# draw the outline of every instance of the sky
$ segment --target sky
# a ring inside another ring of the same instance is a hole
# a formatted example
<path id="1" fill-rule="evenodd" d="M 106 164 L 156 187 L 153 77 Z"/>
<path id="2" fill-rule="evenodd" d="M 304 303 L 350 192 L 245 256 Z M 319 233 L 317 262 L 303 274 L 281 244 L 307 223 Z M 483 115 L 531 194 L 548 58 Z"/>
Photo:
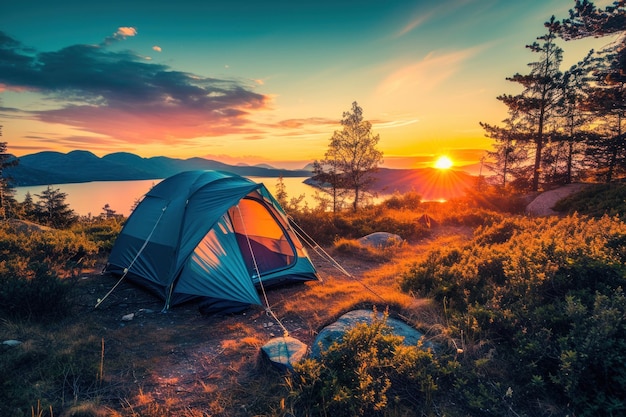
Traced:
<path id="1" fill-rule="evenodd" d="M 499 124 L 507 117 L 506 106 L 496 99 L 499 94 L 517 94 L 521 89 L 505 79 L 517 73 L 529 73 L 527 64 L 537 57 L 525 47 L 545 33 L 543 23 L 553 15 L 558 19 L 566 18 L 575 0 L 385 0 L 250 1 L 236 0 L 204 1 L 112 0 L 107 2 L 23 0 L 0 5 L 0 126 L 9 152 L 19 156 L 44 151 L 88 150 L 99 156 L 115 152 L 132 152 L 143 157 L 162 156 L 177 158 L 203 157 L 233 164 L 266 164 L 294 170 L 323 157 L 334 131 L 341 130 L 340 119 L 356 100 L 379 139 L 378 146 L 384 155 L 383 168 L 419 168 L 432 165 L 439 156 L 448 155 L 457 167 L 476 167 L 491 143 L 479 123 Z M 565 69 L 582 58 L 589 49 L 610 41 L 585 40 L 563 43 Z M 601 7 L 612 2 L 595 1 Z"/>

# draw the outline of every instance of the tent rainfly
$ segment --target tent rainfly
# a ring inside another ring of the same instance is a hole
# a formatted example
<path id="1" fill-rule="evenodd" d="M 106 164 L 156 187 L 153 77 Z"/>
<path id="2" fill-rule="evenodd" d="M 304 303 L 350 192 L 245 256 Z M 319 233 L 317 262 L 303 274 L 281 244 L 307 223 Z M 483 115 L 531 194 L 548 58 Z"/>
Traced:
<path id="1" fill-rule="evenodd" d="M 121 275 L 150 290 L 165 301 L 164 309 L 200 297 L 200 310 L 204 313 L 223 311 L 238 311 L 255 304 L 261 305 L 258 289 L 287 283 L 319 279 L 302 243 L 292 229 L 282 208 L 264 185 L 234 174 L 220 171 L 188 171 L 177 174 L 162 181 L 150 190 L 128 218 L 112 249 L 105 271 Z"/>

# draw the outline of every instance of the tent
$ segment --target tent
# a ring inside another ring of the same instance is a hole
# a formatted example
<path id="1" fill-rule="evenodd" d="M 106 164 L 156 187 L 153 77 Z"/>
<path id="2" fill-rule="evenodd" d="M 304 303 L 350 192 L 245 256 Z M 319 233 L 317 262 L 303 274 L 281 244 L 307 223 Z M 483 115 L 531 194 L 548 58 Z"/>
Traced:
<path id="1" fill-rule="evenodd" d="M 220 171 L 187 171 L 175 175 L 160 182 L 147 193 L 127 220 L 111 251 L 105 271 L 122 276 L 150 290 L 165 301 L 164 309 L 199 297 L 203 299 L 199 309 L 205 313 L 220 311 L 237 311 L 255 304 L 262 305 L 258 290 L 277 285 L 318 279 L 315 269 L 302 244 L 290 226 L 284 211 L 264 185 L 234 174 Z"/>

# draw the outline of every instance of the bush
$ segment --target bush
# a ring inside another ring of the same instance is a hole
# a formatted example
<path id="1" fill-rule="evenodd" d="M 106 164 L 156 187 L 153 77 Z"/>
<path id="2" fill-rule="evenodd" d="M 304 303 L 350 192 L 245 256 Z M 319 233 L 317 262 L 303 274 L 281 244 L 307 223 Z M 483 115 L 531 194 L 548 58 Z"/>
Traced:
<path id="1" fill-rule="evenodd" d="M 71 230 L 78 234 L 83 234 L 98 247 L 98 252 L 106 254 L 110 252 L 123 226 L 123 218 L 115 217 L 107 219 L 99 218 L 94 218 L 93 221 L 77 223 Z"/>
<path id="2" fill-rule="evenodd" d="M 66 278 L 75 276 L 85 267 L 93 266 L 98 247 L 83 234 L 76 234 L 71 231 L 48 229 L 24 231 L 5 224 L 0 229 L 0 253 L 3 259 L 0 263 L 0 315 L 13 318 L 30 319 L 47 321 L 65 316 L 72 308 L 69 300 L 71 288 Z"/>
<path id="3" fill-rule="evenodd" d="M 409 412 L 419 414 L 433 411 L 433 397 L 438 390 L 438 382 L 446 376 L 453 365 L 442 366 L 432 352 L 422 346 L 406 346 L 402 344 L 402 338 L 392 334 L 392 330 L 386 323 L 387 314 L 380 318 L 375 315 L 371 324 L 362 323 L 347 332 L 341 340 L 334 343 L 317 359 L 307 359 L 294 365 L 295 374 L 288 378 L 294 408 L 303 410 L 304 415 L 362 416 L 373 416 L 396 415 L 405 415 Z"/>
<path id="4" fill-rule="evenodd" d="M 483 372 L 476 367 L 479 362 L 497 363 L 501 374 L 492 377 L 491 387 L 511 387 L 515 395 L 509 399 L 521 407 L 526 403 L 553 402 L 577 415 L 609 415 L 626 411 L 626 404 L 620 396 L 626 389 L 626 316 L 623 287 L 626 282 L 626 268 L 623 264 L 626 239 L 626 224 L 614 218 L 591 219 L 575 215 L 564 218 L 511 218 L 477 230 L 473 240 L 466 244 L 435 249 L 404 272 L 401 283 L 403 290 L 434 298 L 442 304 L 452 332 L 458 334 L 467 355 L 475 355 L 473 362 L 463 362 L 466 382 Z M 491 398 L 486 391 L 481 394 L 477 384 L 462 384 L 467 406 L 486 403 L 474 400 Z M 488 353 L 480 346 L 489 346 Z"/>
<path id="5" fill-rule="evenodd" d="M 412 210 L 416 210 L 421 203 L 422 198 L 421 195 L 415 192 L 408 192 L 403 194 L 396 193 L 381 203 L 381 206 L 388 209 L 397 210 L 405 209 Z"/>
<path id="6" fill-rule="evenodd" d="M 419 222 L 419 218 L 423 213 L 406 209 L 396 210 L 388 209 L 382 206 L 374 206 L 355 212 L 342 212 L 336 213 L 320 211 L 307 211 L 292 214 L 292 220 L 314 240 L 321 245 L 330 245 L 338 239 L 357 239 L 375 232 L 386 232 L 399 235 L 406 240 L 419 240 L 430 235 L 430 230 Z"/>
<path id="7" fill-rule="evenodd" d="M 66 316 L 71 310 L 71 288 L 67 281 L 60 280 L 56 275 L 52 274 L 42 265 L 30 266 L 34 268 L 32 277 L 26 279 L 4 271 L 0 275 L 0 316 L 11 318 L 28 319 L 39 321 L 52 321 Z"/>
<path id="8" fill-rule="evenodd" d="M 614 216 L 619 216 L 623 219 L 626 214 L 626 185 L 622 184 L 602 184 L 598 185 L 590 185 L 566 198 L 557 202 L 554 208 L 557 211 L 569 214 L 576 213 L 588 215 L 594 217 L 601 217 L 605 215 Z"/>
<path id="9" fill-rule="evenodd" d="M 78 327 L 66 328 L 64 333 L 51 332 L 44 327 L 23 324 L 15 326 L 14 333 L 24 342 L 16 347 L 7 347 L 0 344 L 0 371 L 3 377 L 0 387 L 0 416 L 47 416 L 52 417 L 58 414 L 51 411 L 63 410 L 80 397 L 95 398 L 103 383 L 101 376 L 101 339 L 92 335 L 85 335 L 84 328 Z"/>

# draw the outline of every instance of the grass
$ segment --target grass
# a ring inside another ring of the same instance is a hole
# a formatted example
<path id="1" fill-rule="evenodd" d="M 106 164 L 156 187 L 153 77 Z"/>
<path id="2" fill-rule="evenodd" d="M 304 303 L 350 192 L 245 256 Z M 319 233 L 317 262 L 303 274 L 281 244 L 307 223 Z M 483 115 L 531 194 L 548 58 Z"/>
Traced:
<path id="1" fill-rule="evenodd" d="M 161 313 L 162 302 L 125 281 L 100 308 L 94 309 L 95 301 L 110 289 L 116 280 L 97 274 L 102 264 L 96 263 L 95 267 L 73 278 L 72 307 L 67 315 L 44 324 L 27 318 L 6 318 L 0 321 L 0 340 L 18 339 L 23 343 L 15 348 L 0 344 L 0 372 L 8 377 L 1 383 L 0 414 L 17 416 L 107 416 L 121 417 L 278 416 L 299 415 L 290 399 L 285 375 L 265 363 L 258 350 L 269 339 L 282 334 L 282 328 L 261 306 L 236 315 L 202 317 L 193 303 L 176 307 L 167 313 Z M 473 410 L 492 406 L 501 411 L 509 407 L 509 415 L 525 415 L 518 408 L 514 413 L 507 387 L 495 382 L 504 372 L 503 359 L 490 357 L 496 346 L 472 331 L 471 315 L 458 315 L 450 297 L 437 298 L 415 290 L 403 291 L 401 280 L 414 265 L 429 261 L 434 250 L 460 248 L 457 257 L 472 255 L 480 260 L 481 248 L 497 248 L 518 235 L 517 224 L 526 224 L 523 218 L 491 211 L 466 201 L 415 204 L 415 197 L 394 200 L 388 207 L 365 210 L 360 216 L 351 213 L 340 219 L 319 221 L 320 231 L 328 241 L 323 247 L 350 273 L 346 276 L 329 262 L 310 252 L 323 280 L 270 290 L 267 294 L 272 311 L 293 337 L 311 345 L 318 331 L 346 312 L 355 309 L 376 309 L 407 321 L 448 352 L 453 352 L 452 363 L 457 359 L 473 367 L 456 382 L 460 386 L 444 385 L 450 398 L 433 400 L 433 415 L 464 415 L 459 404 L 470 404 Z M 412 223 L 407 242 L 386 248 L 373 249 L 360 244 L 353 237 L 380 230 L 402 233 L 404 225 Z M 336 239 L 335 230 L 342 230 L 351 224 L 359 226 L 353 235 Z M 436 225 L 430 229 L 417 222 L 427 212 Z M 121 316 L 135 312 L 133 321 L 123 322 Z M 472 306 L 477 316 L 485 313 L 477 306 Z M 404 415 L 397 410 L 383 415 Z M 374 216 L 378 222 L 367 222 L 368 216 Z M 554 222 L 546 221 L 544 229 L 549 229 Z M 110 244 L 110 235 L 107 231 L 104 241 Z M 332 233 L 323 228 L 332 223 Z M 612 244 L 624 246 L 622 241 L 614 240 Z M 554 404 L 545 403 L 543 411 Z M 588 223 L 580 218 L 578 225 Z"/>
<path id="2" fill-rule="evenodd" d="M 16 350 L 1 346 L 3 367 L 14 375 L 9 381 L 20 393 L 14 404 L 3 404 L 14 415 L 29 415 L 31 405 L 40 404 L 42 416 L 59 415 L 62 411 L 70 415 L 157 416 L 181 415 L 186 416 L 206 415 L 241 416 L 254 412 L 260 415 L 282 415 L 281 400 L 285 394 L 281 375 L 264 363 L 259 356 L 259 349 L 269 338 L 282 333 L 279 326 L 260 308 L 253 308 L 240 315 L 217 317 L 201 317 L 193 304 L 177 307 L 165 314 L 160 313 L 160 301 L 124 281 L 101 308 L 93 309 L 96 300 L 115 283 L 93 271 L 77 282 L 78 288 L 73 292 L 75 308 L 71 316 L 55 324 L 41 325 L 30 321 L 5 320 L 0 327 L 0 340 L 17 339 L 24 343 Z M 396 247 L 396 252 L 364 249 L 355 243 L 326 248 L 352 274 L 350 278 L 328 264 L 319 268 L 324 282 L 314 282 L 268 291 L 271 308 L 294 337 L 310 344 L 321 328 L 349 310 L 376 306 L 404 315 L 423 325 L 434 316 L 434 309 L 425 301 L 418 301 L 400 291 L 396 279 L 412 251 L 410 245 Z M 137 314 L 132 322 L 123 322 L 120 317 L 132 312 Z M 9 353 L 16 355 L 15 360 L 7 360 Z M 141 310 L 150 310 L 154 313 L 137 313 Z M 423 316 L 418 313 L 423 310 L 428 312 Z"/>

